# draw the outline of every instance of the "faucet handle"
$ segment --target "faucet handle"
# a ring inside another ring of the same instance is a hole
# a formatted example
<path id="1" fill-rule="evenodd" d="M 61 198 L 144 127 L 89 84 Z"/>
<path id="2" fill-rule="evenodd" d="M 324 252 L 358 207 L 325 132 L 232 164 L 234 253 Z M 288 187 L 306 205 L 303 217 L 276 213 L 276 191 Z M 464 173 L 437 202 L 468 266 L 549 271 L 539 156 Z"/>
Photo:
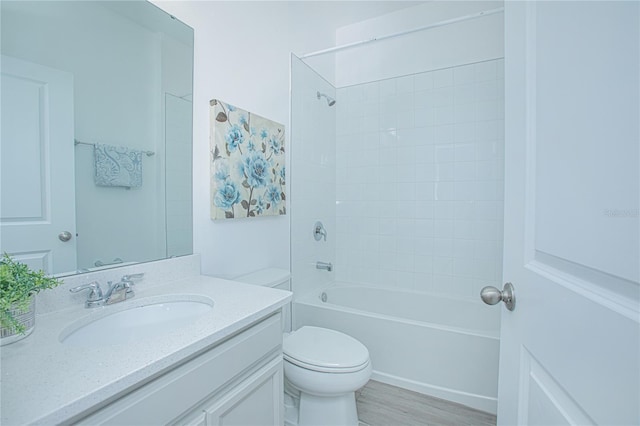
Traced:
<path id="1" fill-rule="evenodd" d="M 144 273 L 138 273 L 136 274 L 132 274 L 124 275 L 121 279 L 120 283 L 122 283 L 126 289 L 126 293 L 130 296 L 127 297 L 131 297 L 135 294 L 134 293 L 132 286 L 134 285 L 136 280 L 137 281 L 142 280 L 144 276 Z"/>
<path id="2" fill-rule="evenodd" d="M 85 303 L 87 307 L 97 306 L 98 303 L 103 301 L 103 294 L 100 285 L 97 281 L 95 281 L 85 284 L 69 289 L 70 292 L 75 293 L 88 289 L 90 290 L 89 294 Z"/>
<path id="3" fill-rule="evenodd" d="M 327 239 L 327 232 L 323 225 L 320 221 L 317 221 L 314 225 L 314 229 L 313 234 L 316 241 L 320 241 L 321 237 L 322 239 L 323 237 L 325 242 Z"/>

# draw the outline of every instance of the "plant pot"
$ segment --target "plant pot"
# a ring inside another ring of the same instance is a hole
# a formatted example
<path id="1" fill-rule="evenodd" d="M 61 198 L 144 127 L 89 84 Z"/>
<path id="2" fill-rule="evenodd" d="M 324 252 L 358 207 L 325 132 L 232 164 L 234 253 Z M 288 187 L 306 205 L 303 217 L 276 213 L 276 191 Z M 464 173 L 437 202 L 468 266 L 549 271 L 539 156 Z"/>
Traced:
<path id="1" fill-rule="evenodd" d="M 33 331 L 35 324 L 35 294 L 32 294 L 29 298 L 29 304 L 27 309 L 23 310 L 16 306 L 10 311 L 14 318 L 21 324 L 25 326 L 25 330 L 24 333 L 16 333 L 16 329 L 1 327 L 0 330 L 0 347 L 22 339 L 28 336 Z"/>

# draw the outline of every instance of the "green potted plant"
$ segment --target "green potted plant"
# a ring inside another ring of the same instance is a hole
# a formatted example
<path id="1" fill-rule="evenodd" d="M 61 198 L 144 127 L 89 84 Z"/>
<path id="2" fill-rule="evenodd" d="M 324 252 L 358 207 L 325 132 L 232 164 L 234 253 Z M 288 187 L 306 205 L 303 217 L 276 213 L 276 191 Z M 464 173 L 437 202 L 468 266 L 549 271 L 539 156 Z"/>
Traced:
<path id="1" fill-rule="evenodd" d="M 62 283 L 59 279 L 46 276 L 43 271 L 33 271 L 27 265 L 14 261 L 6 252 L 0 260 L 0 345 L 8 344 L 25 337 L 33 331 L 35 320 L 35 294 L 42 290 L 52 288 Z"/>

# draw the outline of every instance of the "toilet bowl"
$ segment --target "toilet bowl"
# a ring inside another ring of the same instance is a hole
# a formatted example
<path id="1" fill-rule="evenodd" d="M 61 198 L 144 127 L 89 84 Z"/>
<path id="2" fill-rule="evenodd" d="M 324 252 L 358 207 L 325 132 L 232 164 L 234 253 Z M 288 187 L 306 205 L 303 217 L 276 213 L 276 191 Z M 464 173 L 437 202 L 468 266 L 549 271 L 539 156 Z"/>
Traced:
<path id="1" fill-rule="evenodd" d="M 288 389 L 292 388 L 298 392 L 298 408 L 297 425 L 302 426 L 312 425 L 339 426 L 358 426 L 358 421 L 355 398 L 355 391 L 365 385 L 371 376 L 372 368 L 367 348 L 354 338 L 337 331 L 318 327 L 305 326 L 285 337 L 283 345 L 285 381 Z"/>
<path id="2" fill-rule="evenodd" d="M 285 387 L 285 426 L 358 426 L 358 422 L 355 398 L 355 391 L 365 385 L 370 378 L 372 367 L 367 348 L 359 341 L 341 332 L 320 327 L 304 326 L 293 332 L 287 333 L 291 328 L 290 316 L 291 308 L 289 304 L 283 308 L 283 329 L 284 333 L 283 348 Z M 257 285 L 267 286 L 290 291 L 290 273 L 285 270 L 271 268 L 235 278 L 236 281 Z"/>

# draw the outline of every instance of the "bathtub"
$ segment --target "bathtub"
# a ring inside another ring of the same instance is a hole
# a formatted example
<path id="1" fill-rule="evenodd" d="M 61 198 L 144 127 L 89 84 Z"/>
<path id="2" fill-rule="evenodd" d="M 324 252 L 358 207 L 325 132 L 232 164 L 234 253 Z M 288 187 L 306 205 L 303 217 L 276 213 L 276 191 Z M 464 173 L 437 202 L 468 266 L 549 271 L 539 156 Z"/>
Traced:
<path id="1" fill-rule="evenodd" d="M 436 397 L 459 403 L 493 414 L 497 412 L 497 387 L 498 375 L 500 310 L 484 305 L 479 298 L 477 302 L 440 297 L 425 293 L 351 285 L 347 283 L 335 283 L 321 291 L 295 300 L 293 306 L 295 329 L 306 324 L 334 329 L 350 335 L 361 341 L 369 350 L 374 370 L 372 379 Z"/>

